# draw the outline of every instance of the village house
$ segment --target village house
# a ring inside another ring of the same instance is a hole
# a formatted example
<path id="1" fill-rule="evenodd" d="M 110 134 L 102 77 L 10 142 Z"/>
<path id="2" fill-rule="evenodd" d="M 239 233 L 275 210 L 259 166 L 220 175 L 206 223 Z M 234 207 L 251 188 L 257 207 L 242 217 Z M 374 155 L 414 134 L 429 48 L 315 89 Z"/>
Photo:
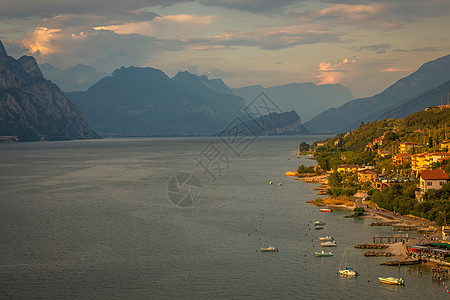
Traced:
<path id="1" fill-rule="evenodd" d="M 381 137 L 373 139 L 372 143 L 373 145 L 377 144 L 379 146 L 383 145 L 383 143 L 384 137 Z"/>
<path id="2" fill-rule="evenodd" d="M 403 164 L 410 161 L 411 159 L 411 155 L 407 153 L 399 153 L 401 154 L 396 154 L 392 156 L 392 162 L 394 166 L 402 165 Z"/>
<path id="3" fill-rule="evenodd" d="M 373 145 L 374 146 L 370 141 L 365 147 L 365 150 L 372 149 L 373 149 Z"/>
<path id="4" fill-rule="evenodd" d="M 359 166 L 357 165 L 348 164 L 345 164 L 338 166 L 337 171 L 340 172 L 349 172 L 354 173 L 358 171 Z"/>
<path id="5" fill-rule="evenodd" d="M 417 146 L 417 144 L 416 143 L 408 142 L 403 142 L 399 144 L 399 152 L 402 153 L 406 153 L 410 150 Z"/>
<path id="6" fill-rule="evenodd" d="M 385 158 L 386 156 L 390 155 L 390 152 L 385 150 L 382 150 L 378 149 L 378 153 L 381 157 Z"/>
<path id="7" fill-rule="evenodd" d="M 443 150 L 449 150 L 450 146 L 450 140 L 446 139 L 447 140 L 443 140 L 440 144 L 440 149 Z"/>
<path id="8" fill-rule="evenodd" d="M 430 169 L 432 165 L 432 164 L 437 162 L 442 161 L 442 159 L 446 160 L 446 159 L 450 158 L 450 153 L 446 152 L 437 152 L 433 153 L 430 153 L 426 155 L 426 163 Z"/>
<path id="9" fill-rule="evenodd" d="M 363 170 L 358 172 L 358 182 L 375 182 L 376 178 L 378 177 L 378 173 L 374 170 L 368 169 Z"/>
<path id="10" fill-rule="evenodd" d="M 411 169 L 417 174 L 422 171 L 427 169 L 428 167 L 428 165 L 426 163 L 426 155 L 429 153 L 420 153 L 411 156 Z"/>
<path id="11" fill-rule="evenodd" d="M 416 194 L 417 197 L 421 200 L 423 196 L 423 194 L 427 192 L 428 190 L 433 189 L 437 190 L 441 189 L 443 184 L 448 182 L 449 178 L 449 176 L 444 170 L 438 169 L 434 169 L 436 170 L 425 170 L 421 172 L 420 171 L 419 177 L 420 181 L 419 183 L 420 193 Z"/>

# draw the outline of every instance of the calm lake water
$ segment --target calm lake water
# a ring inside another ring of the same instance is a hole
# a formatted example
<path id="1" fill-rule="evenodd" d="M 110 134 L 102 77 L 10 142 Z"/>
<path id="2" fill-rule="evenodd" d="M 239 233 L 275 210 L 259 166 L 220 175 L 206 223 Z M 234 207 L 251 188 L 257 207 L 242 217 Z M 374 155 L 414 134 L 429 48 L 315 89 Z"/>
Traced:
<path id="1" fill-rule="evenodd" d="M 441 282 L 432 281 L 430 267 L 422 266 L 396 268 L 378 265 L 387 258 L 366 258 L 363 251 L 352 247 L 357 244 L 370 242 L 375 234 L 393 235 L 391 229 L 367 226 L 374 220 L 342 218 L 350 211 L 338 210 L 331 213 L 320 213 L 316 207 L 304 202 L 316 197 L 313 184 L 306 184 L 283 176 L 286 170 L 296 169 L 300 163 L 311 165 L 315 163 L 305 158 L 295 159 L 294 153 L 301 141 L 313 142 L 317 136 L 259 138 L 253 143 L 243 140 L 234 146 L 217 138 L 175 138 L 111 139 L 83 141 L 9 144 L 0 144 L 0 299 L 158 299 L 171 298 L 202 299 L 223 298 L 246 299 L 284 298 L 311 299 L 447 299 L 448 295 Z M 197 201 L 194 206 L 182 209 L 169 200 L 168 189 L 172 178 L 181 173 L 190 173 L 199 179 L 202 189 L 183 187 L 179 195 L 187 194 Z M 325 249 L 334 253 L 333 257 L 315 257 L 313 252 L 322 250 L 317 236 L 333 235 L 339 247 Z M 362 275 L 355 278 L 342 278 L 337 273 L 345 247 L 348 247 L 348 263 Z M 404 277 L 406 285 L 401 287 L 383 285 L 378 282 L 378 276 Z M 259 248 L 272 245 L 279 248 L 279 253 L 260 253 Z M 311 223 L 317 220 L 326 222 L 324 230 L 314 230 Z M 209 163 L 211 167 L 207 171 L 202 167 Z"/>

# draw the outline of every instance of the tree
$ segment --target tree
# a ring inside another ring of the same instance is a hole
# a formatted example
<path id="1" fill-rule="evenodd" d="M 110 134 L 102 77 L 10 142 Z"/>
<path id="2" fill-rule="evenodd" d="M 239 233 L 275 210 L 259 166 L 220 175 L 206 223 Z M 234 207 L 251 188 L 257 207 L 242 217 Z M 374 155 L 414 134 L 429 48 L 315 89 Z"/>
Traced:
<path id="1" fill-rule="evenodd" d="M 342 176 L 339 171 L 335 171 L 330 174 L 328 179 L 328 183 L 330 187 L 340 187 L 342 183 Z"/>
<path id="2" fill-rule="evenodd" d="M 310 145 L 303 141 L 303 143 L 302 141 L 299 147 L 299 151 L 302 152 L 309 151 L 310 147 Z"/>
<path id="3" fill-rule="evenodd" d="M 354 217 L 359 217 L 359 216 L 363 215 L 364 211 L 365 211 L 364 208 L 360 207 L 356 207 L 353 209 L 353 213 Z"/>
<path id="4" fill-rule="evenodd" d="M 389 131 L 391 132 L 387 132 L 384 136 L 384 139 L 387 141 L 394 141 L 399 139 L 398 135 L 396 135 L 398 134 L 392 131 Z"/>

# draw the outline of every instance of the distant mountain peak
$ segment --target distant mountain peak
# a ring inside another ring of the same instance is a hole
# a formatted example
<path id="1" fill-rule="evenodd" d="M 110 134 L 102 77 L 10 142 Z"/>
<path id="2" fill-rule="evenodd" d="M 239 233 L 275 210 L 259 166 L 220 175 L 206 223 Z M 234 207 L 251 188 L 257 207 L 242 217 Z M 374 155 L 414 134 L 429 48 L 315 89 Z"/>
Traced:
<path id="1" fill-rule="evenodd" d="M 7 56 L 8 56 L 6 51 L 1 40 L 0 41 L 0 57 Z"/>
<path id="2" fill-rule="evenodd" d="M 23 56 L 17 61 L 21 63 L 23 67 L 25 72 L 31 77 L 44 78 L 44 77 L 34 57 L 30 56 Z"/>

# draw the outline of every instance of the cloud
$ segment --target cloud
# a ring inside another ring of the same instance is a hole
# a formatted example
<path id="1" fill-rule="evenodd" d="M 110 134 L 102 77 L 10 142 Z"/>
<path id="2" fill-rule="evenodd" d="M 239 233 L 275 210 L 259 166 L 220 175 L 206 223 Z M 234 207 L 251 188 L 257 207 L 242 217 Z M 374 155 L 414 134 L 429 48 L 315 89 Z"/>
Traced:
<path id="1" fill-rule="evenodd" d="M 306 2 L 306 0 L 276 0 L 278 1 L 270 0 L 200 0 L 199 2 L 203 5 L 208 6 L 212 6 L 235 10 L 244 11 L 255 13 L 259 13 L 279 11 L 283 10 L 284 7 L 301 2 Z"/>
<path id="2" fill-rule="evenodd" d="M 121 14 L 149 7 L 160 6 L 169 6 L 176 3 L 191 2 L 194 0 L 129 0 L 125 1 L 121 0 L 82 0 L 72 1 L 50 0 L 33 1 L 25 0 L 0 0 L 0 19 L 11 18 L 27 18 L 32 17 L 47 18 L 62 15 L 89 15 L 108 16 Z"/>
<path id="3" fill-rule="evenodd" d="M 342 78 L 344 73 L 348 71 L 348 66 L 357 62 L 355 59 L 349 59 L 345 58 L 343 61 L 336 64 L 333 64 L 329 62 L 322 62 L 318 64 L 319 70 L 319 75 L 315 76 L 319 80 L 319 84 L 335 84 L 340 82 Z"/>
<path id="4" fill-rule="evenodd" d="M 381 70 L 381 72 L 409 72 L 412 70 L 409 68 L 402 68 L 391 67 Z"/>
<path id="5" fill-rule="evenodd" d="M 423 48 L 417 48 L 408 50 L 406 49 L 395 49 L 392 51 L 397 52 L 435 52 L 446 51 L 450 48 L 442 47 L 425 47 Z"/>
<path id="6" fill-rule="evenodd" d="M 342 25 L 367 29 L 390 30 L 400 28 L 409 23 L 415 23 L 425 18 L 432 17 L 447 16 L 450 12 L 450 1 L 446 0 L 434 0 L 430 1 L 410 0 L 393 0 L 389 1 L 383 0 L 379 0 L 365 1 L 367 0 L 351 1 L 342 0 L 334 1 L 330 1 L 322 0 L 323 3 L 328 3 L 327 7 L 313 11 L 292 12 L 293 16 L 296 14 L 299 22 L 322 22 L 331 26 Z"/>
<path id="7" fill-rule="evenodd" d="M 226 31 L 220 34 L 206 37 L 185 39 L 186 43 L 199 47 L 212 46 L 225 46 L 229 47 L 234 46 L 241 46 L 256 47 L 267 50 L 275 50 L 293 47 L 299 45 L 322 43 L 327 42 L 332 43 L 340 41 L 339 33 L 334 33 L 328 30 L 317 28 L 303 28 L 299 26 L 282 26 L 280 27 L 271 28 L 265 31 Z"/>
<path id="8" fill-rule="evenodd" d="M 56 33 L 60 32 L 60 29 L 51 29 L 44 27 L 38 27 L 31 33 L 26 35 L 20 42 L 21 46 L 25 47 L 28 51 L 29 54 L 35 54 L 37 53 L 43 56 L 45 56 L 49 54 L 54 53 L 58 51 L 57 47 L 52 43 L 55 37 Z"/>
<path id="9" fill-rule="evenodd" d="M 374 51 L 375 51 L 376 54 L 379 54 L 386 53 L 386 50 L 390 49 L 390 45 L 388 44 L 375 44 L 377 45 L 359 46 L 361 47 L 357 50 L 358 52 L 363 50 Z"/>
<path id="10" fill-rule="evenodd" d="M 25 47 L 28 52 L 33 54 L 41 64 L 46 62 L 59 67 L 69 67 L 80 63 L 86 65 L 95 66 L 98 70 L 110 72 L 119 67 L 132 65 L 137 66 L 149 65 L 149 61 L 159 54 L 165 51 L 175 51 L 183 49 L 183 45 L 176 41 L 164 41 L 153 37 L 149 37 L 135 34 L 117 34 L 111 31 L 89 29 L 77 35 L 71 35 L 61 30 L 37 28 L 30 37 L 21 42 L 22 49 Z M 30 43 L 25 43 L 29 38 Z M 88 48 L 89 53 L 85 54 Z"/>
<path id="11" fill-rule="evenodd" d="M 177 15 L 157 16 L 151 20 L 142 22 L 135 22 L 93 27 L 97 30 L 109 30 L 119 34 L 138 34 L 146 36 L 158 37 L 165 38 L 178 36 L 181 37 L 187 36 L 204 32 L 212 22 L 215 16 L 203 16 L 184 14 Z"/>

